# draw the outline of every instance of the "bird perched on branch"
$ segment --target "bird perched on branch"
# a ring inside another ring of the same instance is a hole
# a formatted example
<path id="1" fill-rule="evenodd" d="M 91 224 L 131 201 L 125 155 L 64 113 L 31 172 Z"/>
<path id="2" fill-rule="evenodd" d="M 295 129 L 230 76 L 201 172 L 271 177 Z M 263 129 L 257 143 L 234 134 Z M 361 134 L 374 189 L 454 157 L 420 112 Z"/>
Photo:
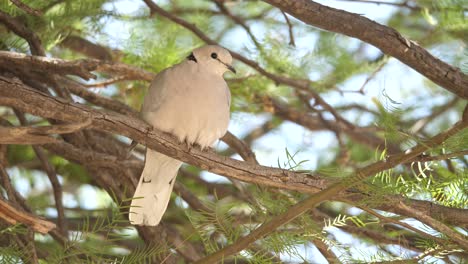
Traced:
<path id="1" fill-rule="evenodd" d="M 156 129 L 173 134 L 182 142 L 190 144 L 196 144 L 203 148 L 210 146 L 226 133 L 230 117 L 230 90 L 222 75 L 227 71 L 235 73 L 235 69 L 231 66 L 232 58 L 229 52 L 224 48 L 213 45 L 207 45 L 196 49 L 182 62 L 159 73 L 154 79 L 144 100 L 141 112 L 142 118 Z M 129 216 L 130 222 L 135 225 L 158 225 L 168 205 L 177 174 L 182 162 L 148 148 L 146 153 L 145 165 L 131 204 Z"/>

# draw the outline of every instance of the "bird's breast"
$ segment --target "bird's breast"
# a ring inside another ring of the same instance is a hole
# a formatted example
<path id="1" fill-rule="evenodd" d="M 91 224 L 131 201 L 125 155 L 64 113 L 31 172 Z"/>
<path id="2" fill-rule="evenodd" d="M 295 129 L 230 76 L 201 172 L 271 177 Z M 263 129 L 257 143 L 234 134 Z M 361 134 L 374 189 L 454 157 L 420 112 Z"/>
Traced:
<path id="1" fill-rule="evenodd" d="M 224 135 L 228 127 L 230 112 L 230 97 L 228 87 L 223 78 L 219 78 L 187 75 L 179 77 L 178 85 L 171 85 L 171 89 L 175 89 L 165 98 L 164 102 L 153 115 L 150 119 L 155 121 L 152 125 L 161 130 L 174 134 L 182 141 L 186 141 L 189 143 L 196 143 L 204 147 L 212 145 L 218 139 Z"/>

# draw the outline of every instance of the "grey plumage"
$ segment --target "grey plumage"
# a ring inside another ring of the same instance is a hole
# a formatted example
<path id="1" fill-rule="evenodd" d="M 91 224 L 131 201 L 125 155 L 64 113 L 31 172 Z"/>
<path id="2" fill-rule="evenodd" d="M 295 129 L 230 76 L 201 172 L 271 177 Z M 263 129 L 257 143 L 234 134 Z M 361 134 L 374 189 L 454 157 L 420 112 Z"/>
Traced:
<path id="1" fill-rule="evenodd" d="M 229 121 L 230 111 L 230 91 L 223 77 L 224 73 L 229 70 L 235 72 L 231 65 L 232 58 L 228 51 L 218 46 L 209 45 L 194 50 L 188 59 L 159 73 L 153 81 L 144 100 L 141 113 L 142 118 L 156 129 L 173 134 L 182 142 L 190 144 L 196 143 L 203 148 L 210 146 L 226 133 Z M 147 148 L 145 165 L 131 205 L 129 217 L 132 224 L 139 225 L 158 225 L 167 207 L 178 170 L 182 162 Z"/>

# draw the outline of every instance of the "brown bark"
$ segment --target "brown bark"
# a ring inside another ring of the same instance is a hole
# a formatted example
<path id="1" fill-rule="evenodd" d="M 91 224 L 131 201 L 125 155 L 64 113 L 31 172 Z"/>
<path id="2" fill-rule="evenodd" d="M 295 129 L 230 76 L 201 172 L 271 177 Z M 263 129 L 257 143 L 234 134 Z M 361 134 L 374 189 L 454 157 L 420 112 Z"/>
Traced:
<path id="1" fill-rule="evenodd" d="M 312 193 L 325 187 L 326 181 L 315 175 L 296 173 L 292 171 L 249 164 L 236 160 L 219 156 L 211 151 L 204 152 L 197 148 L 189 148 L 185 144 L 179 143 L 170 135 L 152 130 L 149 125 L 134 117 L 126 116 L 111 112 L 100 111 L 80 104 L 72 103 L 62 99 L 49 96 L 40 92 L 28 88 L 8 79 L 2 78 L 0 82 L 0 104 L 17 108 L 22 111 L 47 118 L 71 122 L 82 122 L 87 119 L 93 120 L 90 128 L 120 134 L 129 137 L 151 148 L 206 170 L 240 180 L 245 180 L 266 186 L 277 187 Z"/>
<path id="2" fill-rule="evenodd" d="M 35 231 L 45 234 L 56 227 L 54 223 L 41 219 L 33 215 L 16 209 L 12 206 L 2 199 L 0 199 L 0 218 L 10 224 L 14 224 L 21 223 L 27 226 L 29 226 Z"/>
<path id="3" fill-rule="evenodd" d="M 452 66 L 433 56 L 425 49 L 414 42 L 402 36 L 399 32 L 392 28 L 377 23 L 367 18 L 360 15 L 322 5 L 309 0 L 264 0 L 267 2 L 279 8 L 283 11 L 308 24 L 322 29 L 342 34 L 359 39 L 372 45 L 380 49 L 384 53 L 394 57 L 420 73 L 440 86 L 464 99 L 468 99 L 468 76 L 462 72 L 459 68 Z"/>

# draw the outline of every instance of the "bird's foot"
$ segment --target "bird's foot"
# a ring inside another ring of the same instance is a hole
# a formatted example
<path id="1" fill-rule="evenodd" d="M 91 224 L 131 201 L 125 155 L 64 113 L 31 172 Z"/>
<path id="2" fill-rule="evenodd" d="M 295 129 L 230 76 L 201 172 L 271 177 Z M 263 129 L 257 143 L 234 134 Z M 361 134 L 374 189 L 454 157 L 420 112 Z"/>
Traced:
<path id="1" fill-rule="evenodd" d="M 188 152 L 192 152 L 191 151 L 194 146 L 192 143 L 187 140 L 187 139 L 188 138 L 184 139 L 183 143 L 186 145 Z"/>
<path id="2" fill-rule="evenodd" d="M 210 151 L 214 152 L 216 150 L 214 148 L 210 146 L 208 146 L 200 148 L 204 151 Z"/>

